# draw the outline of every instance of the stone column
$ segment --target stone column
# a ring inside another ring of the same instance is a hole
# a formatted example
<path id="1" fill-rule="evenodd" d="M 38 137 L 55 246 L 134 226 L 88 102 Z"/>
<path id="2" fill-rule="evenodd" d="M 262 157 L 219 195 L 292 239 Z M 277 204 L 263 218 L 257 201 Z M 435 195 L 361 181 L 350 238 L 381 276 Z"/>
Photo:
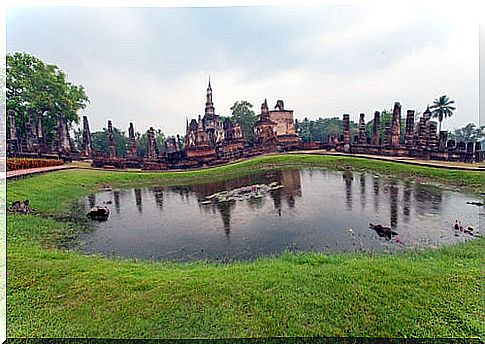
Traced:
<path id="1" fill-rule="evenodd" d="M 116 157 L 116 152 L 114 138 L 113 133 L 113 129 L 111 120 L 108 120 L 108 152 L 109 158 L 112 158 Z"/>
<path id="2" fill-rule="evenodd" d="M 439 136 L 439 150 L 441 151 L 445 151 L 446 149 L 446 145 L 448 137 L 448 132 L 446 131 L 440 131 Z"/>
<path id="3" fill-rule="evenodd" d="M 346 144 L 350 144 L 350 127 L 349 114 L 344 114 L 343 117 L 343 143 Z"/>
<path id="4" fill-rule="evenodd" d="M 427 145 L 427 121 L 426 117 L 422 116 L 424 117 L 420 117 L 418 124 L 417 132 L 417 136 L 418 140 L 417 145 L 420 150 L 422 150 L 426 149 Z"/>
<path id="5" fill-rule="evenodd" d="M 413 141 L 414 123 L 414 119 L 415 111 L 413 110 L 408 110 L 407 113 L 406 118 L 405 139 L 405 146 L 410 149 L 413 145 Z"/>
<path id="6" fill-rule="evenodd" d="M 70 140 L 68 128 L 67 123 L 67 121 L 64 116 L 60 113 L 58 113 L 56 119 L 57 119 L 56 136 L 57 136 L 55 140 L 58 152 L 65 153 L 69 153 L 70 151 Z"/>
<path id="7" fill-rule="evenodd" d="M 389 147 L 391 145 L 392 141 L 392 131 L 391 127 L 389 123 L 387 123 L 385 124 L 384 137 L 384 145 L 385 147 Z"/>
<path id="8" fill-rule="evenodd" d="M 35 150 L 36 140 L 36 130 L 34 120 L 34 110 L 28 110 L 28 120 L 26 124 L 26 148 L 28 152 L 32 152 Z"/>
<path id="9" fill-rule="evenodd" d="M 19 150 L 16 121 L 16 112 L 13 110 L 8 110 L 9 122 L 9 146 L 8 144 L 9 155 L 15 155 Z"/>
<path id="10" fill-rule="evenodd" d="M 366 133 L 365 118 L 365 114 L 363 113 L 360 114 L 359 125 L 359 131 L 358 144 L 361 145 L 367 144 L 366 143 Z"/>
<path id="11" fill-rule="evenodd" d="M 136 158 L 137 156 L 137 149 L 135 135 L 133 123 L 130 122 L 129 127 L 129 131 L 128 129 L 129 135 L 129 142 L 128 157 L 132 158 Z"/>
<path id="12" fill-rule="evenodd" d="M 438 139 L 436 131 L 437 129 L 437 123 L 434 121 L 428 121 L 427 126 L 427 148 L 430 150 L 434 150 L 435 152 L 438 148 Z"/>
<path id="13" fill-rule="evenodd" d="M 399 146 L 400 144 L 400 133 L 401 111 L 401 106 L 399 102 L 395 102 L 393 111 L 392 122 L 392 128 L 391 145 L 394 146 Z"/>
<path id="14" fill-rule="evenodd" d="M 377 110 L 374 114 L 373 128 L 372 145 L 379 146 L 380 142 L 380 112 L 378 111 Z"/>
<path id="15" fill-rule="evenodd" d="M 157 150 L 155 138 L 155 133 L 153 127 L 150 127 L 147 133 L 147 158 L 150 159 L 156 159 L 157 157 Z"/>
<path id="16" fill-rule="evenodd" d="M 89 124 L 87 116 L 83 116 L 83 123 L 82 144 L 82 155 L 86 157 L 91 157 L 93 152 L 92 149 L 92 143 L 90 131 Z"/>
<path id="17" fill-rule="evenodd" d="M 39 145 L 43 145 L 45 143 L 44 139 L 43 120 L 43 113 L 41 110 L 38 114 L 37 123 L 37 133 L 38 141 Z"/>

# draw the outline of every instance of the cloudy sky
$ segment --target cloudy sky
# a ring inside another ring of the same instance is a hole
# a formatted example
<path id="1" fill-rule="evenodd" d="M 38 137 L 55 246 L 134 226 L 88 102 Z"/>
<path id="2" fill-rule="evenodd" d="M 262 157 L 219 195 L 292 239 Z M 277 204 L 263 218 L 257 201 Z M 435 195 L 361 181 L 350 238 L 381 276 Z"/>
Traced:
<path id="1" fill-rule="evenodd" d="M 203 114 L 207 81 L 210 74 L 217 114 L 228 115 L 235 100 L 246 100 L 253 104 L 257 114 L 265 97 L 271 107 L 281 98 L 287 108 L 295 110 L 295 118 L 334 117 L 348 112 L 356 122 L 359 113 L 365 112 L 369 121 L 374 111 L 392 108 L 394 101 L 402 102 L 403 110 L 414 109 L 420 112 L 436 98 L 444 94 L 455 100 L 457 109 L 453 118 L 444 122 L 444 128 L 456 128 L 471 122 L 478 122 L 478 85 L 479 67 L 478 22 L 472 8 L 437 6 L 399 6 L 391 3 L 374 6 L 370 4 L 361 7 L 353 5 L 188 8 L 126 8 L 74 7 L 10 7 L 7 11 L 7 52 L 23 51 L 34 55 L 49 63 L 56 64 L 67 73 L 71 82 L 84 85 L 91 104 L 81 113 L 89 116 L 92 131 L 101 129 L 110 118 L 116 127 L 126 130 L 130 121 L 134 122 L 136 131 L 143 131 L 152 125 L 169 134 L 184 133 L 185 119 Z"/>

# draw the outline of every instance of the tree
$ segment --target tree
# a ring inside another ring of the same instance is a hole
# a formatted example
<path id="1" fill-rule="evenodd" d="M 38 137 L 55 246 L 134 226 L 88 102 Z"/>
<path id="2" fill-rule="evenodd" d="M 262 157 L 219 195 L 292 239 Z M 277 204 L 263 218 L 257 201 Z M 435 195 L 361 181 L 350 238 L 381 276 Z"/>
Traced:
<path id="1" fill-rule="evenodd" d="M 382 142 L 384 142 L 385 130 L 386 125 L 392 126 L 392 122 L 393 110 L 383 110 L 380 115 L 380 137 Z M 366 136 L 368 139 L 372 139 L 373 132 L 374 118 L 366 123 Z M 405 118 L 401 118 L 400 129 L 400 141 L 404 141 L 406 121 Z"/>
<path id="2" fill-rule="evenodd" d="M 108 136 L 108 132 L 107 128 L 103 128 L 102 131 L 93 132 L 91 135 L 92 146 L 94 150 L 100 151 L 108 154 L 109 150 Z M 124 131 L 120 131 L 117 127 L 113 127 L 113 137 L 117 156 L 121 157 L 125 155 L 129 142 L 129 138 L 126 136 Z"/>
<path id="3" fill-rule="evenodd" d="M 241 126 L 245 142 L 251 144 L 254 142 L 254 133 L 253 128 L 258 119 L 253 110 L 250 109 L 254 106 L 246 101 L 236 101 L 230 109 L 232 112 L 231 120 L 234 122 L 238 122 Z"/>
<path id="4" fill-rule="evenodd" d="M 89 100 L 82 85 L 75 85 L 69 82 L 65 73 L 56 66 L 45 63 L 34 56 L 24 53 L 7 54 L 6 82 L 7 86 L 6 92 L 7 98 L 6 107 L 17 112 L 16 121 L 22 135 L 28 116 L 28 111 L 33 110 L 37 112 L 43 112 L 43 126 L 45 131 L 45 135 L 48 140 L 52 139 L 55 126 L 57 113 L 61 113 L 66 117 L 68 124 L 79 123 L 78 110 L 85 108 Z"/>
<path id="5" fill-rule="evenodd" d="M 135 135 L 137 147 L 137 155 L 140 156 L 146 156 L 147 152 L 147 147 L 148 137 L 146 132 L 142 134 L 136 131 Z M 155 132 L 155 141 L 160 153 L 162 153 L 165 149 L 165 140 L 166 138 L 164 134 L 161 130 L 162 129 L 156 129 Z"/>
<path id="6" fill-rule="evenodd" d="M 474 123 L 470 123 L 465 126 L 461 128 L 454 130 L 453 133 L 450 133 L 450 137 L 457 142 L 463 141 L 464 142 L 471 142 L 482 141 L 485 137 L 485 125 L 477 127 Z"/>
<path id="7" fill-rule="evenodd" d="M 457 109 L 456 108 L 450 105 L 454 103 L 454 101 L 449 99 L 448 96 L 444 95 L 434 100 L 433 104 L 430 108 L 430 109 L 434 109 L 432 113 L 433 118 L 438 118 L 439 124 L 439 131 L 441 131 L 441 127 L 443 119 L 451 117 L 453 115 L 453 111 Z"/>

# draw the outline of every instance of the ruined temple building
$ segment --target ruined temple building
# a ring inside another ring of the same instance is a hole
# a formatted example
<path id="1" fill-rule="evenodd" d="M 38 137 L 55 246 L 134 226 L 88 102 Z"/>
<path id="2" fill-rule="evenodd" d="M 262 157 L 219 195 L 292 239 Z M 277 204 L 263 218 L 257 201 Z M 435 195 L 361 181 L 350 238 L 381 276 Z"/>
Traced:
<path id="1" fill-rule="evenodd" d="M 293 149 L 299 147 L 302 141 L 296 133 L 293 117 L 293 110 L 285 110 L 283 100 L 278 100 L 274 109 L 270 111 L 266 100 L 261 104 L 261 112 L 259 116 L 259 120 L 255 123 L 254 129 L 255 137 L 255 145 L 264 151 L 284 151 Z"/>
<path id="2" fill-rule="evenodd" d="M 128 131 L 129 137 L 129 143 L 127 153 L 127 157 L 132 159 L 137 158 L 137 149 L 135 135 L 134 127 L 132 122 L 130 122 Z"/>
<path id="3" fill-rule="evenodd" d="M 185 148 L 185 154 L 188 159 L 204 159 L 209 160 L 218 158 L 238 156 L 244 148 L 244 143 L 242 131 L 238 123 L 232 123 L 230 120 L 223 123 L 219 115 L 215 114 L 215 109 L 212 97 L 212 90 L 210 81 L 209 82 L 206 95 L 205 112 L 203 118 L 199 115 L 198 120 L 194 119 L 186 123 Z"/>

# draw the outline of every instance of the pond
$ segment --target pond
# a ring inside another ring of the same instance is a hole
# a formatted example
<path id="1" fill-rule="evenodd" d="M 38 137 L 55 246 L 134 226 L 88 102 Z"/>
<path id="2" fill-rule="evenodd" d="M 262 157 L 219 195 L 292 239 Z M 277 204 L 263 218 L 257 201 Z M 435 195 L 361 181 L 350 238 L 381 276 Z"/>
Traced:
<path id="1" fill-rule="evenodd" d="M 479 236 L 479 222 L 485 219 L 484 208 L 466 203 L 477 200 L 465 194 L 429 185 L 419 184 L 367 173 L 343 172 L 304 169 L 267 172 L 224 181 L 181 187 L 165 187 L 104 191 L 86 198 L 84 204 L 86 213 L 93 205 L 104 205 L 110 209 L 109 220 L 102 222 L 92 222 L 94 229 L 81 235 L 78 248 L 84 253 L 99 253 L 103 255 L 156 260 L 189 261 L 204 259 L 215 261 L 248 260 L 263 256 L 278 254 L 286 250 L 295 251 L 340 252 L 344 251 L 391 252 L 404 249 L 434 247 L 444 244 L 453 244 Z M 390 228 L 383 231 L 369 228 L 369 223 Z M 466 231 L 456 230 L 452 228 L 458 219 Z M 465 233 L 469 226 L 473 228 L 473 233 Z"/>

